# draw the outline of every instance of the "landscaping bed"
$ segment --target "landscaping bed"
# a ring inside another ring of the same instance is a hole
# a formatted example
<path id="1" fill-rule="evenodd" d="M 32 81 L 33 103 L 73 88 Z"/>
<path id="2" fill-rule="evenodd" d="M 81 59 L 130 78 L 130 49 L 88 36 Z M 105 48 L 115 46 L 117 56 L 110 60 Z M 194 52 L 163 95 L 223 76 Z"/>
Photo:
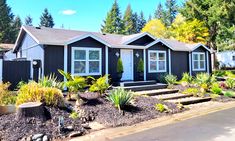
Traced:
<path id="1" fill-rule="evenodd" d="M 113 127 L 130 125 L 162 116 L 174 114 L 183 111 L 178 108 L 176 104 L 165 102 L 162 101 L 155 98 L 140 96 L 139 96 L 135 98 L 134 106 L 126 106 L 123 111 L 119 112 L 117 108 L 116 108 L 107 100 L 103 98 L 99 98 L 95 105 L 95 103 L 90 104 L 88 103 L 81 106 L 81 110 L 82 109 L 86 111 L 91 111 L 97 114 L 95 121 L 105 125 L 109 127 Z M 156 110 L 155 106 L 157 103 L 161 103 L 165 105 L 169 108 L 169 112 L 161 112 L 157 110 Z"/>
<path id="2" fill-rule="evenodd" d="M 56 108 L 46 107 L 47 109 L 51 114 L 51 119 L 44 122 L 38 119 L 34 118 L 30 118 L 26 120 L 16 120 L 16 114 L 12 114 L 0 116 L 0 140 L 15 141 L 19 140 L 23 138 L 28 138 L 33 135 L 38 134 L 43 134 L 48 136 L 48 138 L 55 140 L 62 140 L 68 137 L 69 134 L 63 133 L 65 134 L 61 134 L 59 131 L 58 120 L 59 122 L 59 117 L 62 116 L 64 117 L 64 125 L 67 126 L 72 126 L 74 131 L 79 131 L 83 133 L 87 131 L 81 126 L 81 124 L 80 120 L 74 120 L 70 118 L 69 117 L 70 113 L 64 110 L 63 110 Z"/>

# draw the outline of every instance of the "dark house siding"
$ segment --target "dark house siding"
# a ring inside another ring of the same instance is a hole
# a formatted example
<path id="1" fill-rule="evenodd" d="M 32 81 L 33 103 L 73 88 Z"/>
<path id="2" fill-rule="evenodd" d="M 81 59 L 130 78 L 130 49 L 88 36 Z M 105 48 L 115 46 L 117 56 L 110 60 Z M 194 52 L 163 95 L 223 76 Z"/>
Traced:
<path id="1" fill-rule="evenodd" d="M 134 80 L 136 81 L 141 80 L 142 81 L 139 77 L 139 75 L 137 71 L 138 64 L 140 59 L 144 60 L 143 59 L 143 50 L 141 49 L 135 49 L 133 50 L 134 60 Z M 139 57 L 136 56 L 137 52 L 139 55 Z"/>
<path id="2" fill-rule="evenodd" d="M 64 46 L 52 46 L 47 45 L 45 46 L 44 47 L 44 75 L 46 76 L 51 74 L 55 74 L 56 75 L 58 79 L 63 80 L 63 76 L 58 73 L 58 69 L 62 69 L 63 71 L 64 67 Z"/>
<path id="3" fill-rule="evenodd" d="M 177 76 L 178 79 L 181 79 L 182 78 L 182 74 L 185 72 L 189 72 L 189 59 L 188 54 L 190 53 L 186 52 L 172 51 L 171 52 L 171 70 L 172 74 Z"/>
<path id="4" fill-rule="evenodd" d="M 149 80 L 157 80 L 158 82 L 161 81 L 162 77 L 166 74 L 168 74 L 169 70 L 169 65 L 168 61 L 169 63 L 168 59 L 169 61 L 168 54 L 168 47 L 160 43 L 158 43 L 154 45 L 146 50 L 146 79 Z M 148 60 L 148 52 L 149 50 L 153 50 L 166 51 L 166 72 L 165 72 L 149 73 L 148 66 L 149 61 Z"/>
<path id="5" fill-rule="evenodd" d="M 109 51 L 108 54 L 109 57 L 108 62 L 109 69 L 108 71 L 110 75 L 111 81 L 114 82 L 117 80 L 117 74 L 116 69 L 117 71 L 117 62 L 119 58 L 117 55 L 116 57 L 116 53 L 119 53 L 119 56 L 120 54 L 120 49 L 116 48 L 109 48 L 108 51 Z"/>
<path id="6" fill-rule="evenodd" d="M 192 75 L 195 76 L 199 73 L 206 73 L 207 71 L 207 63 L 209 63 L 209 71 L 211 67 L 210 66 L 210 61 L 211 63 L 210 59 L 211 61 L 209 54 L 211 53 L 209 52 L 205 49 L 206 48 L 200 47 L 198 48 L 191 53 L 197 52 L 201 52 L 205 53 L 205 63 L 206 61 L 205 66 L 206 70 L 204 71 L 193 71 L 193 62 L 192 64 L 193 60 L 193 56 L 191 56 L 191 63 L 192 65 L 191 64 Z M 206 52 L 208 52 L 208 58 L 209 62 L 207 62 L 207 59 Z"/>
<path id="7" fill-rule="evenodd" d="M 102 69 L 102 75 L 105 75 L 105 58 L 106 60 L 105 55 L 105 45 L 101 43 L 90 37 L 86 38 L 81 40 L 68 45 L 68 71 L 69 72 L 71 73 L 71 64 L 72 58 L 71 53 L 72 55 L 72 49 L 70 48 L 75 47 L 79 47 L 83 48 L 87 47 L 96 48 L 101 48 L 102 50 L 102 67 L 101 65 Z"/>
<path id="8" fill-rule="evenodd" d="M 143 36 L 143 37 L 136 40 L 128 44 L 131 45 L 146 45 L 154 41 L 154 39 L 153 39 L 147 35 Z"/>

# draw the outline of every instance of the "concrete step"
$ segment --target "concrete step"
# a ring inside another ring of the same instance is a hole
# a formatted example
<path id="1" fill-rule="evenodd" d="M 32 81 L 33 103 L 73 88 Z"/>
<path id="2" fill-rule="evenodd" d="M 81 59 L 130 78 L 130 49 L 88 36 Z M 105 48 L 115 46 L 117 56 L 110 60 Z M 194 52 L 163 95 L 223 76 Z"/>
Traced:
<path id="1" fill-rule="evenodd" d="M 150 80 L 146 81 L 134 81 L 120 82 L 120 86 L 128 87 L 129 86 L 136 86 L 147 85 L 151 85 L 156 84 L 156 81 L 154 80 Z"/>
<path id="2" fill-rule="evenodd" d="M 162 89 L 167 88 L 167 84 L 157 83 L 156 84 L 148 85 L 133 86 L 121 87 L 122 86 L 114 87 L 113 88 L 113 89 L 120 88 L 124 88 L 125 90 L 138 91 L 144 91 L 151 90 Z"/>
<path id="3" fill-rule="evenodd" d="M 187 97 L 189 98 L 184 98 L 171 100 L 167 100 L 167 102 L 174 102 L 172 103 L 187 105 L 199 103 L 210 101 L 212 99 L 209 97 L 202 98 L 200 97 Z"/>
<path id="4" fill-rule="evenodd" d="M 155 98 L 163 100 L 168 100 L 179 99 L 184 98 L 191 97 L 194 95 L 184 94 L 178 93 L 175 93 L 171 94 L 165 94 L 153 96 Z"/>
<path id="5" fill-rule="evenodd" d="M 167 95 L 165 94 L 169 95 L 168 94 L 176 93 L 180 90 L 174 89 L 157 89 L 155 90 L 140 91 L 134 93 L 136 94 L 139 95 L 146 95 L 150 96 L 161 95 Z"/>

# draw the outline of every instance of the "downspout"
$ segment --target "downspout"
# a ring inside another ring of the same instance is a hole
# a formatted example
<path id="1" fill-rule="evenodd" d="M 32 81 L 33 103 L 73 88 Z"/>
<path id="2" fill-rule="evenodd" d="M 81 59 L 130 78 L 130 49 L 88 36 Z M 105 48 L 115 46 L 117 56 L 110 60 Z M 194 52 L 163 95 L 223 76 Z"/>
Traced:
<path id="1" fill-rule="evenodd" d="M 192 64 L 191 66 L 192 61 L 191 52 L 189 52 L 189 73 L 191 77 L 192 75 Z"/>
<path id="2" fill-rule="evenodd" d="M 106 83 L 108 83 L 108 76 L 109 68 L 108 70 L 109 64 L 108 51 L 108 46 L 105 46 L 105 73 L 107 78 L 106 79 Z"/>
<path id="3" fill-rule="evenodd" d="M 146 64 L 147 66 L 146 61 L 146 49 L 143 49 L 143 55 L 144 69 L 144 81 L 146 81 Z"/>
<path id="4" fill-rule="evenodd" d="M 64 45 L 64 71 L 66 74 L 68 70 L 67 69 L 67 68 L 68 64 L 67 66 L 68 60 L 68 56 L 67 58 L 68 52 L 68 45 L 66 45 L 68 44 Z M 67 81 L 65 77 L 64 78 L 64 82 L 66 82 Z"/>
<path id="5" fill-rule="evenodd" d="M 207 66 L 207 72 L 209 75 L 209 58 L 208 54 L 209 56 L 208 51 L 206 51 L 206 56 L 207 62 L 206 60 Z"/>
<path id="6" fill-rule="evenodd" d="M 171 69 L 171 51 L 172 50 L 168 49 L 168 60 L 169 58 L 168 64 L 169 70 L 169 74 L 172 74 Z"/>

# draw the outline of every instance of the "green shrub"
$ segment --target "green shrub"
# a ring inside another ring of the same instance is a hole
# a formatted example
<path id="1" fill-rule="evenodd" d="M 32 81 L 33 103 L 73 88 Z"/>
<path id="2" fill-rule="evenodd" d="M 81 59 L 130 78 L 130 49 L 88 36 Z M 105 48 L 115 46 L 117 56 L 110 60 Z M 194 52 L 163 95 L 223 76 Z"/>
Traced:
<path id="1" fill-rule="evenodd" d="M 15 104 L 16 99 L 16 95 L 12 92 L 9 91 L 8 88 L 10 85 L 10 83 L 7 83 L 3 84 L 5 83 L 0 83 L 0 105 L 4 105 Z"/>
<path id="2" fill-rule="evenodd" d="M 225 83 L 227 87 L 231 89 L 235 88 L 235 80 L 231 78 L 227 78 L 229 79 L 226 79 Z"/>
<path id="3" fill-rule="evenodd" d="M 117 64 L 117 73 L 123 73 L 123 64 L 121 58 L 119 58 Z"/>
<path id="4" fill-rule="evenodd" d="M 44 87 L 54 87 L 60 89 L 64 88 L 63 87 L 63 83 L 58 81 L 56 76 L 53 74 L 52 74 L 48 76 L 44 76 L 43 78 L 39 79 L 38 84 Z"/>
<path id="5" fill-rule="evenodd" d="M 79 114 L 78 113 L 73 111 L 70 115 L 69 117 L 73 119 L 74 120 L 79 118 Z"/>
<path id="6" fill-rule="evenodd" d="M 163 113 L 161 112 L 165 112 L 169 111 L 169 109 L 166 105 L 159 103 L 155 105 L 155 109 L 160 112 Z"/>
<path id="7" fill-rule="evenodd" d="M 215 70 L 213 73 L 215 76 L 222 77 L 226 75 L 226 72 L 223 70 Z"/>
<path id="8" fill-rule="evenodd" d="M 235 74 L 231 71 L 227 71 L 225 72 L 227 77 L 231 78 L 235 78 Z"/>
<path id="9" fill-rule="evenodd" d="M 205 73 L 200 73 L 196 75 L 195 83 L 199 86 L 201 86 L 203 84 L 207 84 L 209 86 L 215 82 L 216 82 L 215 76 L 214 75 L 210 76 L 209 74 Z"/>
<path id="10" fill-rule="evenodd" d="M 50 87 L 44 87 L 40 85 L 33 81 L 32 81 L 27 84 L 23 85 L 19 90 L 18 95 L 16 102 L 16 105 L 19 105 L 23 103 L 30 102 L 41 102 L 46 104 L 47 106 L 62 107 L 64 106 L 64 101 L 62 92 L 59 89 Z"/>
<path id="11" fill-rule="evenodd" d="M 222 89 L 218 86 L 220 85 L 216 83 L 214 83 L 211 88 L 211 92 L 214 94 L 221 94 L 222 93 Z"/>
<path id="12" fill-rule="evenodd" d="M 141 73 L 144 72 L 144 63 L 142 59 L 140 59 L 137 66 L 137 72 Z"/>
<path id="13" fill-rule="evenodd" d="M 191 76 L 190 75 L 190 74 L 185 72 L 185 74 L 184 72 L 181 80 L 183 82 L 191 83 L 193 81 L 193 77 Z"/>
<path id="14" fill-rule="evenodd" d="M 224 96 L 229 97 L 235 97 L 235 92 L 231 91 L 226 91 L 224 94 Z"/>
<path id="15" fill-rule="evenodd" d="M 169 74 L 165 76 L 165 81 L 166 79 L 167 84 L 172 85 L 176 83 L 177 81 L 177 76 Z"/>
<path id="16" fill-rule="evenodd" d="M 189 88 L 185 90 L 181 93 L 185 94 L 189 94 L 191 95 L 198 96 L 200 94 L 200 90 L 197 88 Z"/>
<path id="17" fill-rule="evenodd" d="M 112 103 L 113 103 L 116 108 L 118 108 L 119 112 L 120 112 L 123 107 L 129 104 L 132 99 L 133 99 L 133 95 L 131 91 L 127 91 L 122 88 L 120 88 L 112 90 L 108 96 L 107 97 L 108 100 Z"/>
<path id="18" fill-rule="evenodd" d="M 101 77 L 94 81 L 93 80 L 93 84 L 90 86 L 89 91 L 94 92 L 99 92 L 101 96 L 110 86 L 108 82 L 109 80 L 108 79 L 108 75 L 104 75 L 106 76 Z"/>
<path id="19" fill-rule="evenodd" d="M 73 76 L 69 73 L 67 73 L 62 70 L 58 70 L 60 74 L 62 74 L 67 80 L 68 81 L 64 82 L 64 84 L 69 90 L 69 92 L 72 92 L 77 93 L 79 91 L 84 91 L 84 88 L 88 86 L 87 83 L 87 82 L 86 78 L 79 76 Z"/>

